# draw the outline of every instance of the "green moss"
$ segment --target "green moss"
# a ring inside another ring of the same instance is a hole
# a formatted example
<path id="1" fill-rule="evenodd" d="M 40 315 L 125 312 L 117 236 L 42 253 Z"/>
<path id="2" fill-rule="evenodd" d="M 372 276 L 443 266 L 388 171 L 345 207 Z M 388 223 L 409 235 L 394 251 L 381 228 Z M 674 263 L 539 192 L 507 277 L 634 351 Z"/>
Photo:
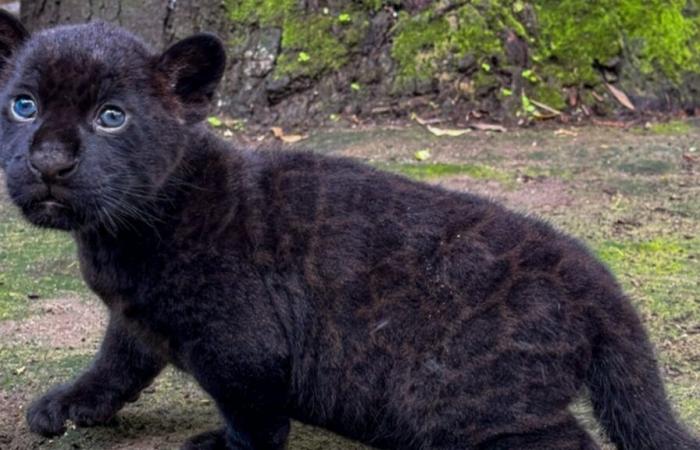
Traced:
<path id="1" fill-rule="evenodd" d="M 492 167 L 484 165 L 474 164 L 457 164 L 437 163 L 425 164 L 403 163 L 381 164 L 379 168 L 385 170 L 402 174 L 415 179 L 422 180 L 426 180 L 449 176 L 462 175 L 466 175 L 472 178 L 477 179 L 494 180 L 507 183 L 513 178 L 508 174 Z"/>
<path id="2" fill-rule="evenodd" d="M 230 18 L 234 23 L 249 24 L 257 24 L 265 26 L 276 25 L 281 25 L 285 18 L 296 13 L 297 9 L 297 0 L 226 0 L 226 6 Z"/>
<path id="3" fill-rule="evenodd" d="M 437 70 L 436 62 L 439 57 L 438 48 L 446 40 L 450 30 L 447 21 L 442 18 L 434 19 L 430 12 L 412 16 L 403 11 L 399 16 L 397 28 L 392 49 L 392 56 L 398 64 L 398 76 L 403 79 L 422 79 L 432 76 Z"/>
<path id="4" fill-rule="evenodd" d="M 436 10 L 440 7 L 439 3 L 418 14 L 412 15 L 405 12 L 400 13 L 391 54 L 399 66 L 399 76 L 405 79 L 423 79 L 433 76 L 450 60 L 458 60 L 468 55 L 472 55 L 487 66 L 494 57 L 502 59 L 504 52 L 502 33 L 505 28 L 511 29 L 521 36 L 526 36 L 527 32 L 522 24 L 517 19 L 512 10 L 511 2 L 502 2 L 487 0 L 478 0 L 462 6 L 447 15 L 437 14 Z"/>
<path id="5" fill-rule="evenodd" d="M 284 23 L 282 38 L 282 47 L 283 51 L 278 60 L 276 70 L 276 75 L 303 75 L 312 76 L 327 70 L 338 69 L 344 65 L 347 60 L 348 47 L 331 33 L 331 28 L 334 22 L 334 18 L 329 16 L 312 16 L 299 21 L 291 17 L 287 18 Z M 298 58 L 301 54 L 309 56 L 306 58 Z"/>
<path id="6" fill-rule="evenodd" d="M 548 64 L 554 64 L 564 69 L 558 73 L 560 81 L 566 84 L 575 84 L 597 82 L 599 76 L 591 66 L 594 61 L 606 62 L 626 50 L 637 62 L 639 68 L 645 73 L 659 71 L 676 80 L 681 71 L 698 67 L 698 24 L 696 18 L 685 16 L 686 0 L 679 0 L 646 2 L 639 0 L 601 0 L 594 2 L 581 2 L 577 0 L 540 0 L 534 2 L 541 31 L 534 58 Z"/>
<path id="7" fill-rule="evenodd" d="M 532 86 L 527 89 L 530 98 L 556 109 L 561 110 L 565 109 L 567 105 L 566 104 L 565 95 L 561 88 L 547 84 L 539 83 Z"/>
<path id="8" fill-rule="evenodd" d="M 684 71 L 700 69 L 700 18 L 684 0 L 674 0 L 667 2 L 646 2 L 639 0 L 601 0 L 593 3 L 574 0 L 537 0 L 528 2 L 534 6 L 537 17 L 537 30 L 532 35 L 521 20 L 524 5 L 522 1 L 475 0 L 444 13 L 441 1 L 414 15 L 405 12 L 400 13 L 395 33 L 392 54 L 398 65 L 401 81 L 426 79 L 438 76 L 453 61 L 472 54 L 479 62 L 504 61 L 503 31 L 509 28 L 529 44 L 534 70 L 542 81 L 526 89 L 530 97 L 559 109 L 567 107 L 561 86 L 594 86 L 600 83 L 600 75 L 593 67 L 595 60 L 604 63 L 625 53 L 644 74 L 652 76 L 660 74 L 677 82 Z"/>
<path id="9" fill-rule="evenodd" d="M 255 25 L 266 27 L 279 27 L 282 31 L 281 53 L 277 61 L 274 74 L 279 77 L 284 76 L 315 76 L 325 72 L 338 69 L 346 63 L 348 53 L 360 40 L 364 34 L 367 24 L 365 11 L 360 10 L 355 7 L 342 12 L 343 17 L 349 17 L 352 26 L 333 27 L 339 23 L 336 15 L 320 13 L 312 14 L 301 8 L 296 0 L 227 0 L 226 5 L 230 18 L 234 24 L 244 29 L 248 26 Z M 234 34 L 232 45 L 238 46 L 245 42 L 245 36 Z"/>

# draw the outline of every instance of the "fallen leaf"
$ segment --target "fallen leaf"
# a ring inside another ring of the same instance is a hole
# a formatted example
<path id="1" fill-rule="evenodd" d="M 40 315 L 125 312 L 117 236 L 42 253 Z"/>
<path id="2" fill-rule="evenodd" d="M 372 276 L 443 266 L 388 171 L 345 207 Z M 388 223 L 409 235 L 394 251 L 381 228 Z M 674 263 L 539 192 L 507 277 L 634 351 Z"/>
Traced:
<path id="1" fill-rule="evenodd" d="M 295 143 L 308 138 L 308 135 L 286 135 L 280 138 L 283 142 L 290 144 Z"/>
<path id="2" fill-rule="evenodd" d="M 575 137 L 579 135 L 574 131 L 565 129 L 559 129 L 554 132 L 555 135 L 559 135 Z"/>
<path id="3" fill-rule="evenodd" d="M 274 136 L 283 142 L 290 144 L 295 143 L 308 138 L 308 135 L 304 135 L 292 134 L 288 135 L 284 133 L 283 129 L 280 127 L 271 127 L 271 130 Z"/>
<path id="4" fill-rule="evenodd" d="M 458 137 L 463 135 L 471 131 L 470 129 L 443 129 L 435 127 L 428 125 L 427 128 L 433 135 L 437 136 L 441 136 Z"/>
<path id="5" fill-rule="evenodd" d="M 430 154 L 429 150 L 425 149 L 423 150 L 415 151 L 414 158 L 419 161 L 424 161 L 430 158 L 431 154 Z"/>
<path id="6" fill-rule="evenodd" d="M 26 368 L 27 367 L 23 366 L 15 370 L 16 375 L 20 375 L 25 372 Z"/>
<path id="7" fill-rule="evenodd" d="M 530 98 L 530 102 L 534 105 L 555 115 L 560 115 L 563 113 L 562 112 L 550 106 L 538 101 L 531 99 Z"/>
<path id="8" fill-rule="evenodd" d="M 628 96 L 622 91 L 609 83 L 604 83 L 610 92 L 616 99 L 621 105 L 634 112 L 636 109 L 632 102 L 630 100 Z"/>
<path id="9" fill-rule="evenodd" d="M 424 119 L 420 117 L 414 113 L 412 113 L 411 118 L 417 122 L 419 124 L 424 126 L 443 122 L 446 120 L 443 118 L 438 117 L 429 119 Z"/>
<path id="10" fill-rule="evenodd" d="M 625 122 L 621 121 L 620 121 L 594 119 L 592 121 L 595 125 L 616 128 L 628 128 L 629 124 Z"/>
<path id="11" fill-rule="evenodd" d="M 474 123 L 470 123 L 469 126 L 474 129 L 483 131 L 507 132 L 506 128 L 502 126 L 497 124 L 493 124 L 478 122 Z"/>

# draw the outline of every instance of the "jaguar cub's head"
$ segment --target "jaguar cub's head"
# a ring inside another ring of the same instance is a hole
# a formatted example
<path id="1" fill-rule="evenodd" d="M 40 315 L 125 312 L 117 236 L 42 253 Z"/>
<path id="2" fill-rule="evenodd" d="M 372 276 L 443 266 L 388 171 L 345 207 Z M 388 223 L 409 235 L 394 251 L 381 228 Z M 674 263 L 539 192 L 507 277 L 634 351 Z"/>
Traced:
<path id="1" fill-rule="evenodd" d="M 162 54 L 155 54 L 140 40 L 125 30 L 103 23 L 58 27 L 30 35 L 13 16 L 0 11 L 0 165 L 5 171 L 8 190 L 13 201 L 35 225 L 70 230 L 100 225 L 113 226 L 125 220 L 139 219 L 139 207 L 157 197 L 159 190 L 182 158 L 183 142 L 191 129 L 204 119 L 215 89 L 224 71 L 225 53 L 219 40 L 211 35 L 199 34 L 178 42 Z"/>

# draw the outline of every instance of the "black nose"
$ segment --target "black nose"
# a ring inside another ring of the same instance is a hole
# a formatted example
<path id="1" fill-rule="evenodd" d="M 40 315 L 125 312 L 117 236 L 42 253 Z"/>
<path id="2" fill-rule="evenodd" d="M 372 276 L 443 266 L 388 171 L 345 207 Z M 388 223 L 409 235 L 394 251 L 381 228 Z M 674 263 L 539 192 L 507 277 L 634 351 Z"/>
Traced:
<path id="1" fill-rule="evenodd" d="M 75 174 L 78 165 L 78 161 L 75 157 L 68 155 L 64 152 L 54 150 L 52 151 L 40 151 L 32 153 L 28 159 L 28 164 L 31 171 L 38 177 L 47 182 L 64 180 L 69 178 Z"/>

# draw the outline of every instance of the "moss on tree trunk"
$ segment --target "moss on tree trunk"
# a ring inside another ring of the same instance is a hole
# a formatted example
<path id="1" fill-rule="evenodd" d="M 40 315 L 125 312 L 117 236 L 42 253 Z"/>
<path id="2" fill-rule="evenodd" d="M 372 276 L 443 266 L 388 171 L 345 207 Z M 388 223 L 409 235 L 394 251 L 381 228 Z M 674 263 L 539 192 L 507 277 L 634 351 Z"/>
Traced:
<path id="1" fill-rule="evenodd" d="M 230 60 L 219 106 L 225 113 L 265 125 L 274 122 L 290 125 L 309 124 L 340 114 L 406 114 L 423 109 L 457 118 L 473 112 L 506 119 L 523 118 L 545 112 L 538 103 L 575 114 L 593 112 L 606 115 L 622 108 L 603 84 L 609 82 L 628 94 L 637 109 L 670 110 L 695 108 L 700 87 L 700 9 L 696 0 L 597 0 L 586 2 L 575 0 L 352 0 L 149 0 L 143 1 L 121 0 L 23 0 L 22 17 L 33 29 L 60 23 L 100 19 L 116 22 L 137 32 L 159 48 L 193 32 L 207 30 L 219 33 L 228 43 Z"/>

